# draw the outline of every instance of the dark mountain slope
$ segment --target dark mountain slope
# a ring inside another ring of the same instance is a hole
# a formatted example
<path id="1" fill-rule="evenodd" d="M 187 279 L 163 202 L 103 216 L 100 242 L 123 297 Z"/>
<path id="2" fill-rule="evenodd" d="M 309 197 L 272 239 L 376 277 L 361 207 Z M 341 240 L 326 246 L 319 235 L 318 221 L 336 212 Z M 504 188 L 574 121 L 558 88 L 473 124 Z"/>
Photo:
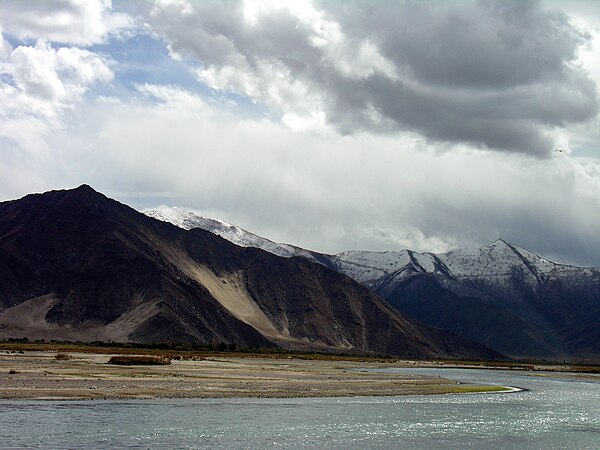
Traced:
<path id="1" fill-rule="evenodd" d="M 150 221 L 137 222 L 139 213 L 97 193 L 86 185 L 72 191 L 57 191 L 46 194 L 27 196 L 22 200 L 0 204 L 0 249 L 11 257 L 0 262 L 1 272 L 9 271 L 14 275 L 1 283 L 1 306 L 5 308 L 48 294 L 55 298 L 45 316 L 49 323 L 81 328 L 82 338 L 93 337 L 123 340 L 131 333 L 145 341 L 157 340 L 190 341 L 236 340 L 243 345 L 269 345 L 268 341 L 251 327 L 232 317 L 202 287 L 180 276 L 180 272 L 156 250 L 145 236 L 154 233 L 172 241 L 178 236 L 178 228 Z M 106 326 L 122 318 L 126 314 L 133 316 L 114 330 L 105 330 Z M 112 336 L 105 336 L 105 331 L 112 331 Z M 142 308 L 146 315 L 135 313 Z M 163 331 L 155 332 L 158 325 Z M 33 276 L 22 276 L 23 272 Z"/>
<path id="2" fill-rule="evenodd" d="M 388 300 L 390 304 L 399 310 L 413 317 L 417 317 L 436 327 L 510 353 L 522 355 L 548 355 L 558 350 L 565 355 L 568 350 L 562 338 L 550 329 L 527 321 L 507 307 L 490 300 L 458 295 L 440 285 L 436 278 L 428 274 L 416 274 L 397 283 L 382 280 L 374 287 L 374 291 Z"/>
<path id="3" fill-rule="evenodd" d="M 376 352 L 419 357 L 454 357 L 487 359 L 499 356 L 484 347 L 403 317 L 368 290 L 346 276 L 299 258 L 285 259 L 257 249 L 244 249 L 202 230 L 185 231 L 170 224 L 153 219 L 96 192 L 87 185 L 76 189 L 27 196 L 20 200 L 0 203 L 0 336 L 15 336 L 149 342 L 154 341 L 223 342 L 246 346 L 280 346 L 291 348 Z"/>
<path id="4" fill-rule="evenodd" d="M 242 246 L 260 248 L 285 257 L 299 256 L 326 266 L 349 276 L 371 289 L 400 311 L 429 324 L 487 345 L 502 353 L 515 356 L 534 357 L 600 359 L 600 268 L 587 268 L 557 264 L 501 239 L 477 249 L 460 249 L 441 254 L 420 253 L 407 250 L 383 252 L 349 251 L 333 255 L 324 255 L 287 244 L 277 243 L 256 235 L 232 224 L 202 217 L 192 211 L 162 206 L 145 212 L 150 216 L 169 221 L 187 229 L 197 227 L 206 229 Z"/>

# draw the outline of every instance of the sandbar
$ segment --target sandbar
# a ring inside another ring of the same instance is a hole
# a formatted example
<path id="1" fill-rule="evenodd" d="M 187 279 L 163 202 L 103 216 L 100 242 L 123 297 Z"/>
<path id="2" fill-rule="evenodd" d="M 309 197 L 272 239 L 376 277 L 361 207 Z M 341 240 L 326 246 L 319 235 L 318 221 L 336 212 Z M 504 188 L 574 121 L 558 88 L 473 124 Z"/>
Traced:
<path id="1" fill-rule="evenodd" d="M 220 356 L 199 358 L 195 360 L 173 360 L 169 366 L 122 366 L 107 364 L 111 354 L 71 352 L 67 360 L 57 360 L 55 351 L 28 351 L 20 353 L 0 351 L 0 399 L 121 399 L 262 397 L 269 398 L 373 396 L 389 396 L 497 391 L 502 389 L 497 386 L 463 385 L 456 381 L 437 377 L 408 374 L 391 374 L 360 370 L 393 367 L 395 363 L 328 360 L 309 360 L 291 357 L 282 358 L 260 357 L 232 357 Z"/>

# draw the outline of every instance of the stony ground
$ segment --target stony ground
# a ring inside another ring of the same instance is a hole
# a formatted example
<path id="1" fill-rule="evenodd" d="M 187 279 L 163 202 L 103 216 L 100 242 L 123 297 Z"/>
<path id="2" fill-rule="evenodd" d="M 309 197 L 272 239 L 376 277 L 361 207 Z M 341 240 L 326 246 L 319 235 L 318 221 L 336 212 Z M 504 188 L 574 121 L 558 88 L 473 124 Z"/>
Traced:
<path id="1" fill-rule="evenodd" d="M 0 399 L 64 399 L 156 398 L 191 397 L 215 398 L 224 397 L 310 397 L 430 394 L 479 390 L 471 386 L 458 386 L 455 381 L 432 377 L 365 372 L 359 369 L 388 367 L 394 364 L 339 361 L 320 361 L 289 358 L 278 359 L 264 358 L 237 358 L 217 357 L 191 361 L 173 360 L 171 365 L 159 366 L 120 366 L 108 364 L 110 355 L 87 353 L 69 353 L 70 360 L 57 360 L 55 352 L 28 351 L 21 353 L 0 350 Z"/>

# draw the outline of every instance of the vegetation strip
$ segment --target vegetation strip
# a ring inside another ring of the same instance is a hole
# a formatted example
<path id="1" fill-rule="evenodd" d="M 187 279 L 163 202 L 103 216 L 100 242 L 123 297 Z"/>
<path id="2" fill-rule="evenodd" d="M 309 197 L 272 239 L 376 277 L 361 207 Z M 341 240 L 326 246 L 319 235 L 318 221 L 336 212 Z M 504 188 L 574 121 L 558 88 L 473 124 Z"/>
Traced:
<path id="1" fill-rule="evenodd" d="M 108 364 L 124 365 L 170 365 L 172 361 L 168 358 L 163 356 L 145 355 L 141 356 L 135 355 L 122 355 L 118 356 L 113 356 L 109 358 Z"/>
<path id="2" fill-rule="evenodd" d="M 195 345 L 171 343 L 144 344 L 103 342 L 38 341 L 19 338 L 0 339 L 0 351 L 22 353 L 28 351 L 50 351 L 68 354 L 73 352 L 112 355 L 116 354 L 147 355 L 163 356 L 172 360 L 200 360 L 208 358 L 251 358 L 292 359 L 324 361 L 338 361 L 384 363 L 403 363 L 408 367 L 432 367 L 474 369 L 532 371 L 537 372 L 568 372 L 595 375 L 600 373 L 600 365 L 592 362 L 568 363 L 560 361 L 478 361 L 409 359 L 386 355 L 351 354 L 289 351 L 276 348 L 238 348 L 229 351 L 226 345 Z"/>

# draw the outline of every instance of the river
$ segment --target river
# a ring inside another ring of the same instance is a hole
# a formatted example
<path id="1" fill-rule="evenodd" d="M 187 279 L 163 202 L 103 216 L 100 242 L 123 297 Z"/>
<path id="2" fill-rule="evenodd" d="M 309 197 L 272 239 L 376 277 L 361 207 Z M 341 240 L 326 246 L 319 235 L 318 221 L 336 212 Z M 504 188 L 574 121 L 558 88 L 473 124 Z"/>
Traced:
<path id="1" fill-rule="evenodd" d="M 390 448 L 477 448 L 600 449 L 600 382 L 542 376 L 506 371 L 447 369 L 386 369 L 390 371 L 433 375 L 457 379 L 464 382 L 514 386 L 526 389 L 520 392 L 506 393 L 387 397 L 324 398 L 318 399 L 195 399 L 107 401 L 0 401 L 0 448 L 105 448 L 114 447 L 145 448 Z"/>

